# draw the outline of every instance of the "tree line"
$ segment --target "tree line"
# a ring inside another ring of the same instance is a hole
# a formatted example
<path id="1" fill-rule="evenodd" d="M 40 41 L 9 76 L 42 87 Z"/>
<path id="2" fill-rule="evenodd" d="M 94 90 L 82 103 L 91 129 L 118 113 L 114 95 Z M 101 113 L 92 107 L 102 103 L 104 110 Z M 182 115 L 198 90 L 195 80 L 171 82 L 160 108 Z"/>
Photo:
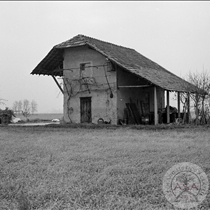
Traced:
<path id="1" fill-rule="evenodd" d="M 21 100 L 17 101 L 16 100 L 13 104 L 13 106 L 12 110 L 13 110 L 15 114 L 23 114 L 24 118 L 25 116 L 27 120 L 28 118 L 31 114 L 35 114 L 37 111 L 38 106 L 35 100 L 30 101 L 26 99 L 22 101 Z"/>
<path id="2" fill-rule="evenodd" d="M 186 93 L 182 93 L 181 96 L 181 101 L 183 105 L 183 113 L 188 107 L 189 105 L 189 109 L 193 109 L 195 113 L 195 117 L 194 122 L 196 124 L 210 124 L 210 73 L 207 71 L 203 70 L 202 72 L 194 72 L 196 73 L 189 72 L 188 74 L 184 79 L 192 84 L 198 88 L 196 93 L 190 93 L 189 95 Z M 190 103 L 188 103 L 188 100 L 190 100 Z M 192 120 L 191 118 L 191 122 L 193 122 Z"/>

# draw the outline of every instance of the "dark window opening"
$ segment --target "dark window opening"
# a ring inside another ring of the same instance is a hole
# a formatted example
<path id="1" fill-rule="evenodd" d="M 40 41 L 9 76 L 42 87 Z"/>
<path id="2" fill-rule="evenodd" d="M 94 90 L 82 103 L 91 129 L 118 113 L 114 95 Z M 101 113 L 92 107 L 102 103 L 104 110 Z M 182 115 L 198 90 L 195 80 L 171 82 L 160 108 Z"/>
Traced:
<path id="1" fill-rule="evenodd" d="M 87 63 L 81 63 L 80 66 L 80 70 L 83 71 L 85 70 L 85 64 Z"/>

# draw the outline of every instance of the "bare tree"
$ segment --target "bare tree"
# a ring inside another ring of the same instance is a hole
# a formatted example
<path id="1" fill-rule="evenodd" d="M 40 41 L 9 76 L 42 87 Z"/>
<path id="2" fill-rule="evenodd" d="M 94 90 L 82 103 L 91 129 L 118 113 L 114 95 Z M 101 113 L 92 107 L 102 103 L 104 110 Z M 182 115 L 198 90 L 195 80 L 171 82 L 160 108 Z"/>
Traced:
<path id="1" fill-rule="evenodd" d="M 16 113 L 18 113 L 18 101 L 15 101 L 13 104 L 12 110 Z"/>
<path id="2" fill-rule="evenodd" d="M 20 114 L 22 110 L 22 106 L 23 104 L 21 100 L 19 100 L 18 103 L 18 111 Z"/>
<path id="3" fill-rule="evenodd" d="M 29 100 L 25 99 L 23 102 L 22 112 L 23 116 L 27 119 L 28 122 L 29 120 L 28 118 L 31 114 L 31 109 Z"/>
<path id="4" fill-rule="evenodd" d="M 190 73 L 189 76 L 189 81 L 197 87 L 199 88 L 197 93 L 195 94 L 191 94 L 191 97 L 194 103 L 194 105 L 196 116 L 196 123 L 198 123 L 200 117 L 200 123 L 204 124 L 205 122 L 206 124 L 209 113 L 209 103 L 208 103 L 210 96 L 210 74 L 206 71 L 203 70 L 201 73 Z"/>
<path id="5" fill-rule="evenodd" d="M 17 114 L 20 114 L 22 111 L 22 102 L 20 99 L 19 101 L 15 101 L 13 104 L 13 109 L 12 107 L 13 111 Z"/>
<path id="6" fill-rule="evenodd" d="M 3 101 L 7 101 L 5 99 L 1 99 L 0 97 L 0 105 L 5 105 L 5 102 Z"/>
<path id="7" fill-rule="evenodd" d="M 38 106 L 36 102 L 37 101 L 32 100 L 31 103 L 31 114 L 35 114 L 33 113 L 37 112 L 37 106 Z"/>
<path id="8" fill-rule="evenodd" d="M 210 108 L 210 74 L 206 71 L 203 70 L 202 72 L 198 73 L 199 72 L 193 73 L 190 72 L 187 76 L 186 80 L 192 84 L 197 87 L 197 89 L 196 93 L 192 93 L 191 92 L 190 97 L 192 100 L 192 104 L 195 111 L 195 115 L 196 117 L 195 121 L 197 125 L 199 123 L 203 124 L 208 122 L 206 121 L 209 120 Z M 181 102 L 182 102 L 184 106 L 182 107 L 186 107 L 187 101 L 188 100 L 187 97 L 188 97 L 186 93 L 182 93 L 181 96 Z"/>
<path id="9" fill-rule="evenodd" d="M 13 104 L 13 111 L 16 113 L 22 113 L 23 115 L 27 120 L 28 121 L 29 119 L 28 118 L 30 115 L 35 113 L 36 111 L 37 113 L 37 104 L 35 100 L 30 101 L 26 99 L 22 101 L 21 100 L 17 101 L 16 100 Z"/>

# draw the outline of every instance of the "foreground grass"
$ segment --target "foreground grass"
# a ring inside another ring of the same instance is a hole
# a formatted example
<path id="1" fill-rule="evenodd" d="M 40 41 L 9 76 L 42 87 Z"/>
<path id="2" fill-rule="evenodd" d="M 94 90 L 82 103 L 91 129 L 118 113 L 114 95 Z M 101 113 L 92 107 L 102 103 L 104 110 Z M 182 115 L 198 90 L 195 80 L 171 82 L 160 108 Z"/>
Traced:
<path id="1" fill-rule="evenodd" d="M 105 129 L 60 128 L 44 127 L 0 127 L 0 209 L 16 209 L 20 210 L 35 209 L 39 210 L 44 209 L 52 210 L 59 209 L 96 209 L 100 210 L 111 209 L 174 209 L 166 200 L 162 192 L 162 179 L 167 170 L 175 164 L 181 162 L 190 162 L 199 165 L 206 173 L 210 181 L 210 129 L 203 128 L 166 130 L 136 130 L 127 128 Z M 206 209 L 210 208 L 210 195 L 201 205 Z"/>

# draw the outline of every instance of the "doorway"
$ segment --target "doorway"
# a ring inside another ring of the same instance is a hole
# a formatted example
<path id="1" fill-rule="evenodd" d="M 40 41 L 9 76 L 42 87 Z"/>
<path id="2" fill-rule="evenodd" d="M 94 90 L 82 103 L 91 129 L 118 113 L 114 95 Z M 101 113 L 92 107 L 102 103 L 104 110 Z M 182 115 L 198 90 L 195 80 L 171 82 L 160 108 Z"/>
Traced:
<path id="1" fill-rule="evenodd" d="M 81 123 L 91 123 L 92 119 L 91 118 L 91 97 L 83 97 L 81 98 L 80 99 L 80 107 L 81 119 Z"/>

